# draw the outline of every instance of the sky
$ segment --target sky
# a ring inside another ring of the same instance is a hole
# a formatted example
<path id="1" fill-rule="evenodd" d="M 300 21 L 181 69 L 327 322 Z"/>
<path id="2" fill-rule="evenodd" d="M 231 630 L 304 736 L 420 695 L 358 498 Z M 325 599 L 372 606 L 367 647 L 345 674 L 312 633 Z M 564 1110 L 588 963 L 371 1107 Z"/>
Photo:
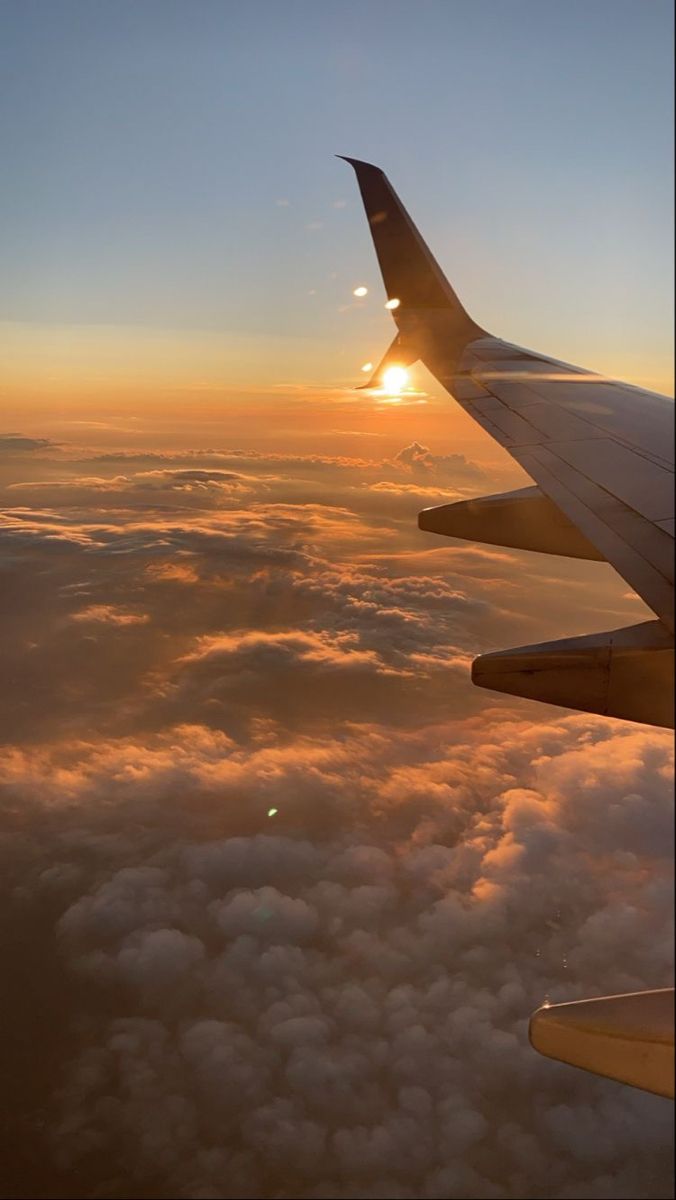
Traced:
<path id="1" fill-rule="evenodd" d="M 419 366 L 399 399 L 354 391 L 364 361 L 377 361 L 394 334 L 352 171 L 335 154 L 367 158 L 385 169 L 470 313 L 491 331 L 554 357 L 672 394 L 672 12 L 661 0 L 556 4 L 498 0 L 342 3 L 21 2 L 0 5 L 1 278 L 0 569 L 2 574 L 0 868 L 3 1018 L 2 1196 L 97 1197 L 576 1200 L 673 1195 L 670 1103 L 541 1058 L 527 1044 L 527 1016 L 541 1003 L 670 984 L 673 959 L 673 753 L 667 732 L 499 696 L 471 687 L 469 665 L 479 652 L 633 624 L 651 614 L 610 567 L 441 539 L 416 529 L 420 508 L 526 485 L 530 480 Z"/>
<path id="2" fill-rule="evenodd" d="M 254 387 L 286 380 L 346 384 L 388 336 L 375 262 L 350 170 L 335 154 L 374 160 L 388 172 L 470 312 L 489 330 L 536 349 L 662 391 L 672 391 L 671 12 L 661 0 L 556 4 L 535 2 L 320 3 L 128 2 L 34 4 L 3 3 L 2 319 L 11 394 L 84 393 L 92 386 L 121 393 L 179 387 L 190 396 L 197 380 L 220 389 L 224 381 Z M 351 292 L 358 281 L 375 289 L 368 303 L 355 305 Z"/>

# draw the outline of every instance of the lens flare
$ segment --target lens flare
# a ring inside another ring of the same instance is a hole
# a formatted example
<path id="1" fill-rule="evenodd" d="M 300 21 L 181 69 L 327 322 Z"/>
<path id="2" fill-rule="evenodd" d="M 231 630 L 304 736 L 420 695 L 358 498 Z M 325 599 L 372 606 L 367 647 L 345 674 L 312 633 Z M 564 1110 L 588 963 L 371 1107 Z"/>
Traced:
<path id="1" fill-rule="evenodd" d="M 353 295 L 356 297 L 363 297 L 367 295 L 368 291 L 367 287 L 363 286 L 359 286 L 353 290 Z"/>
<path id="2" fill-rule="evenodd" d="M 386 309 L 391 310 L 397 309 L 400 305 L 401 301 L 397 298 L 393 298 L 388 300 L 385 306 Z"/>
<path id="3" fill-rule="evenodd" d="M 369 362 L 364 363 L 360 369 L 365 373 L 369 372 L 373 370 L 373 363 L 369 361 Z"/>
<path id="4" fill-rule="evenodd" d="M 408 371 L 404 368 L 400 366 L 392 366 L 384 372 L 382 381 L 384 387 L 387 392 L 397 394 L 401 392 L 408 382 Z"/>

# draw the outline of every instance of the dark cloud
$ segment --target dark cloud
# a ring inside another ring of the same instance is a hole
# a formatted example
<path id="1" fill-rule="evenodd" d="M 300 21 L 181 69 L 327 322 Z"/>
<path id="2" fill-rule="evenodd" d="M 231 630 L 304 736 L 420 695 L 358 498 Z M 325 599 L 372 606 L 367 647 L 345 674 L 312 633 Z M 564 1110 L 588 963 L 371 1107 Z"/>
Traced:
<path id="1" fill-rule="evenodd" d="M 46 438 L 35 438 L 16 433 L 9 433 L 0 435 L 0 454 L 8 454 L 23 453 L 35 451 L 43 451 L 49 448 L 55 448 L 57 444 Z"/>
<path id="2" fill-rule="evenodd" d="M 420 478 L 430 480 L 436 478 L 456 482 L 480 482 L 485 479 L 485 472 L 477 464 L 467 460 L 463 454 L 435 455 L 427 447 L 415 441 L 395 455 L 394 462 Z"/>
<path id="3" fill-rule="evenodd" d="M 18 482 L 8 485 L 8 496 L 14 500 L 39 505 L 45 502 L 51 506 L 83 506 L 95 504 L 100 508 L 134 508 L 151 509 L 158 506 L 176 508 L 199 508 L 218 507 L 234 499 L 239 500 L 264 489 L 264 485 L 230 471 L 214 469 L 191 470 L 176 468 L 138 472 L 131 476 L 89 476 L 39 482 Z"/>

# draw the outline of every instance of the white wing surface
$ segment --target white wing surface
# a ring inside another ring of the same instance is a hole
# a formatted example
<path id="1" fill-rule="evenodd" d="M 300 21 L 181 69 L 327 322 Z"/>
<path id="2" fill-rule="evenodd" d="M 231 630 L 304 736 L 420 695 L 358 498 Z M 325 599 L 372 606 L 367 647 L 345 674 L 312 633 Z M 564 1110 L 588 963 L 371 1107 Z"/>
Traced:
<path id="1" fill-rule="evenodd" d="M 469 343 L 447 385 L 465 409 L 512 454 L 530 475 L 673 632 L 674 444 L 674 404 L 668 398 L 610 381 L 486 336 Z"/>

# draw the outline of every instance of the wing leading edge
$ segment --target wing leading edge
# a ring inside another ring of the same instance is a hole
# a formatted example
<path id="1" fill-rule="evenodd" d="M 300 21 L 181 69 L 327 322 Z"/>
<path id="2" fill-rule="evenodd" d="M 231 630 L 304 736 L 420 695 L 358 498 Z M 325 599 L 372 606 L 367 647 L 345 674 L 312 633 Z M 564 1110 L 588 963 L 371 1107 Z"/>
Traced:
<path id="1" fill-rule="evenodd" d="M 421 529 L 503 546 L 608 561 L 651 609 L 658 619 L 624 629 L 482 655 L 473 663 L 472 680 L 482 687 L 591 712 L 668 727 L 674 725 L 674 403 L 669 398 L 608 379 L 491 336 L 465 310 L 382 170 L 370 164 L 346 157 L 355 170 L 388 298 L 399 301 L 392 311 L 398 334 L 370 382 L 375 387 L 385 366 L 422 361 L 452 397 L 525 469 L 536 485 L 520 491 L 426 510 L 418 517 Z M 673 1096 L 674 1019 L 654 1021 L 655 993 L 640 993 L 619 1003 L 594 1006 L 595 1021 L 578 1030 L 580 1007 L 568 1023 L 561 1006 L 554 1006 L 565 1034 L 550 1034 L 553 1019 L 540 1009 L 531 1026 L 533 1044 L 544 1053 L 636 1086 Z M 624 1041 L 599 1018 L 609 1013 L 631 1013 L 631 1032 Z M 663 1049 L 648 1073 L 637 1070 L 635 1061 L 658 1040 Z M 673 1012 L 673 991 L 664 995 L 667 1010 Z M 604 1050 L 594 1051 L 594 1039 L 604 1039 Z"/>

